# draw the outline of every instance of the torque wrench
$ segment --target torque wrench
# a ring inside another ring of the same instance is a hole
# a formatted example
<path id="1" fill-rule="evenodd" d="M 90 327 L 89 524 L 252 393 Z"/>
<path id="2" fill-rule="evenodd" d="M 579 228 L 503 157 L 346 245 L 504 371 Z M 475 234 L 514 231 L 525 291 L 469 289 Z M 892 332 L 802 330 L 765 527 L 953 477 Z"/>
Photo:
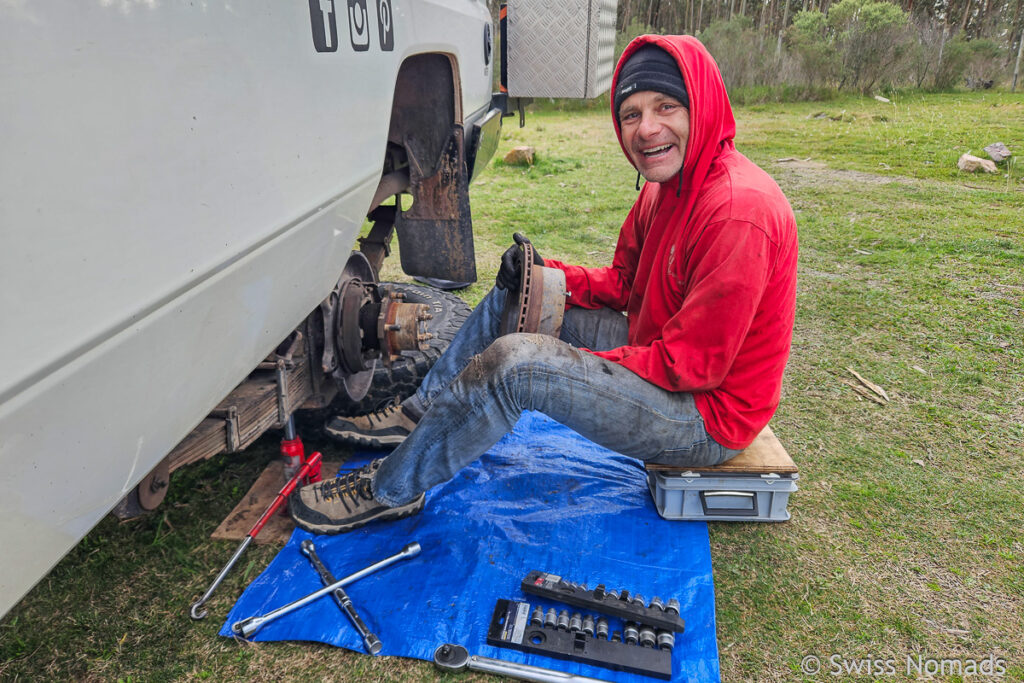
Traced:
<path id="1" fill-rule="evenodd" d="M 341 610 L 346 614 L 362 638 L 368 652 L 373 655 L 378 654 L 382 648 L 382 644 L 378 637 L 369 630 L 356 611 L 349 596 L 342 588 L 338 587 L 332 593 Z M 300 544 L 300 550 L 309 560 L 318 573 L 324 585 L 330 585 L 336 583 L 336 579 L 319 557 L 314 544 L 311 540 L 307 539 Z"/>
<path id="2" fill-rule="evenodd" d="M 293 602 L 272 611 L 262 616 L 254 616 L 234 623 L 231 627 L 235 634 L 244 638 L 249 638 L 256 634 L 263 626 L 324 596 L 355 581 L 403 559 L 414 557 L 420 553 L 421 548 L 419 544 L 415 542 L 406 545 L 400 552 L 341 579 L 323 588 Z"/>
<path id="3" fill-rule="evenodd" d="M 542 683 L 602 683 L 601 680 L 533 666 L 473 655 L 471 657 L 465 647 L 446 643 L 436 649 L 434 655 L 435 666 L 445 670 L 456 671 L 467 669 L 501 675 L 520 680 Z"/>
<path id="4" fill-rule="evenodd" d="M 248 533 L 229 560 L 200 599 L 191 605 L 190 615 L 193 620 L 199 620 L 205 618 L 209 612 L 201 607 L 207 602 L 267 522 L 284 503 L 295 488 L 314 468 L 319 469 L 322 454 L 316 451 L 278 493 L 275 499 L 263 513 Z"/>

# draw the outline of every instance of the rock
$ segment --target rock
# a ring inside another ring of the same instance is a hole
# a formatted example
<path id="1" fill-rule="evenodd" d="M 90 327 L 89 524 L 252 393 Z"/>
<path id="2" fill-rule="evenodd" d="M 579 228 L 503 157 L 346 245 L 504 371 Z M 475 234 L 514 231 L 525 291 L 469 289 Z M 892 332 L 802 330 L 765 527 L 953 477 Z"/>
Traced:
<path id="1" fill-rule="evenodd" d="M 535 148 L 530 146 L 517 146 L 510 150 L 503 159 L 506 164 L 520 166 L 532 166 L 534 162 Z"/>
<path id="2" fill-rule="evenodd" d="M 875 99 L 880 102 L 885 103 L 889 103 L 892 101 L 880 95 L 875 95 L 874 98 Z"/>
<path id="3" fill-rule="evenodd" d="M 984 150 L 994 162 L 999 163 L 1009 158 L 1012 154 L 1003 142 L 995 142 L 985 147 Z"/>
<path id="4" fill-rule="evenodd" d="M 957 165 L 960 170 L 971 173 L 983 170 L 989 173 L 997 173 L 997 169 L 995 165 L 992 161 L 967 154 L 963 154 L 958 161 Z"/>

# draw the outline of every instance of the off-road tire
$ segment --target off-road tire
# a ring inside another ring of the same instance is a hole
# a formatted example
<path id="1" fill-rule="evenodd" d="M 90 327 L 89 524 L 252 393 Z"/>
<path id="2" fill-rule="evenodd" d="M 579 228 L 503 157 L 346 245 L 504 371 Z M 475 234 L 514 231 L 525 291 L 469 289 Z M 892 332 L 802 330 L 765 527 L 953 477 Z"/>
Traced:
<path id="1" fill-rule="evenodd" d="M 380 285 L 406 294 L 405 302 L 428 304 L 433 319 L 426 321 L 426 331 L 435 336 L 427 342 L 428 348 L 424 351 L 402 352 L 402 359 L 392 362 L 390 369 L 379 362 L 369 391 L 362 400 L 354 402 L 339 394 L 326 409 L 302 410 L 295 413 L 299 434 L 307 436 L 325 436 L 323 425 L 337 415 L 348 416 L 365 415 L 395 399 L 402 400 L 413 394 L 425 375 L 448 346 L 471 311 L 470 307 L 456 295 L 433 287 L 416 284 L 387 282 Z"/>
<path id="2" fill-rule="evenodd" d="M 433 318 L 426 322 L 426 330 L 435 336 L 429 340 L 425 351 L 407 351 L 402 353 L 402 358 L 392 363 L 389 368 L 379 361 L 369 392 L 361 401 L 353 402 L 342 397 L 335 400 L 331 407 L 335 413 L 348 416 L 365 414 L 396 398 L 403 400 L 415 392 L 424 376 L 447 348 L 470 313 L 470 307 L 456 295 L 429 286 L 405 283 L 381 283 L 392 291 L 404 293 L 406 303 L 419 303 L 428 305 Z"/>

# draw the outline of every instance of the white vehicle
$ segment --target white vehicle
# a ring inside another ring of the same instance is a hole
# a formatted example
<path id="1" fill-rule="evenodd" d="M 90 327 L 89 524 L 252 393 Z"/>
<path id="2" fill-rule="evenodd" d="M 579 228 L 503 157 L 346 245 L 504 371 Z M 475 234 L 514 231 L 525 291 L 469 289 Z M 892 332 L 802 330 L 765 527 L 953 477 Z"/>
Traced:
<path id="1" fill-rule="evenodd" d="M 357 399 L 366 391 L 376 361 L 421 343 L 421 311 L 403 307 L 373 283 L 393 232 L 397 232 L 403 269 L 410 274 L 464 282 L 476 280 L 467 185 L 496 149 L 501 124 L 500 97 L 492 98 L 493 28 L 484 0 L 310 0 L 306 3 L 100 0 L 87 3 L 0 3 L 0 345 L 4 360 L 0 373 L 0 617 L 117 503 L 144 508 L 159 503 L 169 470 L 219 451 L 240 449 L 269 427 L 282 426 L 299 406 L 325 406 L 337 390 Z M 358 253 L 352 251 L 368 213 L 377 225 Z M 389 196 L 412 195 L 411 208 L 388 205 Z"/>

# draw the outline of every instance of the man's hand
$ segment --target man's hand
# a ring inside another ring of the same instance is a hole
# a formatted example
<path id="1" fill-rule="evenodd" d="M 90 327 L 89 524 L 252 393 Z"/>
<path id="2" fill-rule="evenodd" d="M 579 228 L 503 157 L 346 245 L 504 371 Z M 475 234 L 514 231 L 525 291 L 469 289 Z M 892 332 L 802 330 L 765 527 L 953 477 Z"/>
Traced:
<path id="1" fill-rule="evenodd" d="M 532 244 L 528 238 L 517 231 L 513 236 L 514 244 L 505 251 L 501 258 L 501 265 L 496 277 L 496 287 L 513 292 L 518 291 L 521 281 L 523 254 L 524 250 L 521 245 Z M 533 253 L 533 264 L 542 266 L 546 264 L 534 248 Z"/>

